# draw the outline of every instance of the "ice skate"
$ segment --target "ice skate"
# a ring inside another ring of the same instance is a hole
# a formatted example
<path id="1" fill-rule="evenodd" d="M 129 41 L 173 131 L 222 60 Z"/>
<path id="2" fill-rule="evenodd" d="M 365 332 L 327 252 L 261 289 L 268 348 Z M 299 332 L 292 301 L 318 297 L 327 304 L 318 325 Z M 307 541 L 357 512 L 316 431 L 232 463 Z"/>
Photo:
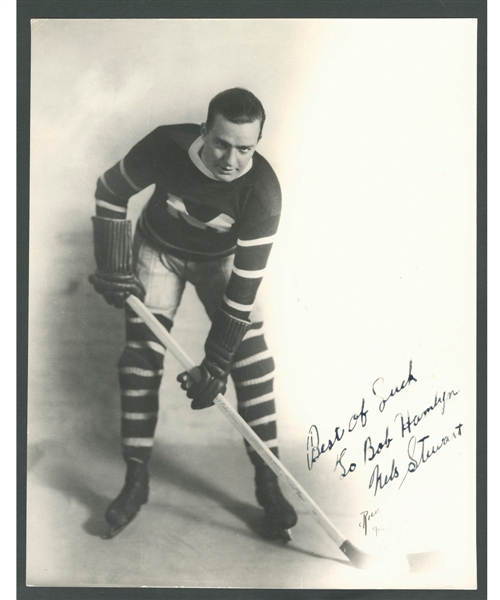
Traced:
<path id="1" fill-rule="evenodd" d="M 259 504 L 264 508 L 265 516 L 263 525 L 262 534 L 266 539 L 270 539 L 278 541 L 287 542 L 291 540 L 290 528 L 296 525 L 297 521 L 297 515 L 293 507 L 286 499 L 281 492 L 276 475 L 267 466 L 257 468 L 255 477 L 256 493 L 256 497 Z"/>
<path id="2" fill-rule="evenodd" d="M 111 503 L 106 512 L 105 516 L 106 520 L 109 525 L 109 531 L 102 537 L 105 539 L 111 539 L 121 532 L 135 517 L 143 504 L 147 503 L 149 494 L 149 475 L 147 465 L 141 462 L 133 460 L 128 460 L 125 483 L 121 491 L 115 500 Z"/>

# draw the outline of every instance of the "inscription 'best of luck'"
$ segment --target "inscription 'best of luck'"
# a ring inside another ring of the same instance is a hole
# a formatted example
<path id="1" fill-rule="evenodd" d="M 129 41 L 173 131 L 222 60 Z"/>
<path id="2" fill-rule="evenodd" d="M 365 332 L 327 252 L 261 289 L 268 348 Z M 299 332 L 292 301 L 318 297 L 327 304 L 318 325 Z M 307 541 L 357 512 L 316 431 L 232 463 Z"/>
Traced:
<path id="1" fill-rule="evenodd" d="M 328 439 L 327 442 L 321 443 L 319 429 L 317 425 L 313 424 L 309 429 L 308 433 L 306 446 L 307 450 L 307 461 L 308 469 L 311 470 L 315 464 L 323 454 L 332 450 L 344 437 L 346 429 L 342 427 L 335 427 L 333 439 Z M 413 382 L 417 381 L 412 372 L 412 362 L 410 359 L 408 375 L 400 384 L 392 388 L 388 395 L 383 395 L 381 389 L 384 383 L 384 379 L 380 377 L 375 380 L 372 386 L 372 391 L 374 396 L 380 399 L 379 411 L 383 412 L 387 403 L 392 398 L 402 391 Z M 370 436 L 365 442 L 364 449 L 364 455 L 365 463 L 372 460 L 379 454 L 383 447 L 388 448 L 392 439 L 388 437 L 388 431 L 386 431 L 386 440 L 375 448 L 373 448 Z M 361 405 L 360 411 L 351 416 L 347 430 L 347 433 L 351 433 L 360 421 L 363 429 L 367 424 L 367 416 L 369 411 L 365 406 L 365 400 L 363 397 Z M 343 465 L 342 460 L 347 448 L 344 448 L 341 452 L 337 459 L 336 468 L 339 467 L 343 470 L 342 478 L 356 468 L 356 464 L 352 462 L 347 470 Z"/>

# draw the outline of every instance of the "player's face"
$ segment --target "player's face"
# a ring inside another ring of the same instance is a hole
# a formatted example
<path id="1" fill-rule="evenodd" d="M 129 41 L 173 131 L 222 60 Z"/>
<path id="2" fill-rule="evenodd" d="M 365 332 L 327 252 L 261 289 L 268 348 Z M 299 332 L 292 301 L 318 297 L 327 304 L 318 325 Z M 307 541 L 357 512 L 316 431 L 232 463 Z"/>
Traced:
<path id="1" fill-rule="evenodd" d="M 204 164 L 219 181 L 229 182 L 240 176 L 252 158 L 259 140 L 260 130 L 260 120 L 249 123 L 238 124 L 232 123 L 218 113 L 209 131 L 204 125 L 202 129 L 202 137 L 205 143 L 201 151 L 201 159 Z"/>

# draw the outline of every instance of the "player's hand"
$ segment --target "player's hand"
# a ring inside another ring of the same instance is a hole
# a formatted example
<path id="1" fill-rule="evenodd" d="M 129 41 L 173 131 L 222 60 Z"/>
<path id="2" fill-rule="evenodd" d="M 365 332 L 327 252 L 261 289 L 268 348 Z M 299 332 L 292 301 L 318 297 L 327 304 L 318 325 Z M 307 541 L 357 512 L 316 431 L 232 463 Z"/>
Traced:
<path id="1" fill-rule="evenodd" d="M 105 274 L 98 272 L 89 276 L 89 281 L 93 285 L 95 290 L 102 295 L 109 304 L 119 308 L 124 308 L 127 298 L 131 295 L 135 295 L 143 302 L 146 293 L 145 288 L 135 275 L 113 275 Z"/>
<path id="2" fill-rule="evenodd" d="M 219 378 L 212 376 L 206 367 L 203 363 L 191 372 L 183 372 L 177 376 L 177 380 L 181 385 L 181 387 L 192 401 L 191 406 L 192 410 L 198 410 L 209 407 L 214 405 L 214 400 L 218 394 L 224 394 L 227 386 L 227 377 Z"/>

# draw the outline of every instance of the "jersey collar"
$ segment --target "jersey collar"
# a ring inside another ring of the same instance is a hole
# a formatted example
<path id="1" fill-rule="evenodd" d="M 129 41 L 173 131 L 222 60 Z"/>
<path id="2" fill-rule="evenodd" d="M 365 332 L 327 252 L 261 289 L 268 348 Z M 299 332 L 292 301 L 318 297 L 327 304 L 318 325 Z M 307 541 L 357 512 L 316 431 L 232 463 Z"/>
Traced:
<path id="1" fill-rule="evenodd" d="M 204 164 L 200 156 L 200 152 L 204 144 L 203 140 L 200 136 L 193 142 L 189 149 L 188 153 L 191 160 L 196 167 L 205 175 L 210 178 L 214 180 L 219 181 L 213 174 Z M 251 159 L 244 170 L 235 179 L 240 177 L 247 173 L 252 167 L 253 159 Z"/>

